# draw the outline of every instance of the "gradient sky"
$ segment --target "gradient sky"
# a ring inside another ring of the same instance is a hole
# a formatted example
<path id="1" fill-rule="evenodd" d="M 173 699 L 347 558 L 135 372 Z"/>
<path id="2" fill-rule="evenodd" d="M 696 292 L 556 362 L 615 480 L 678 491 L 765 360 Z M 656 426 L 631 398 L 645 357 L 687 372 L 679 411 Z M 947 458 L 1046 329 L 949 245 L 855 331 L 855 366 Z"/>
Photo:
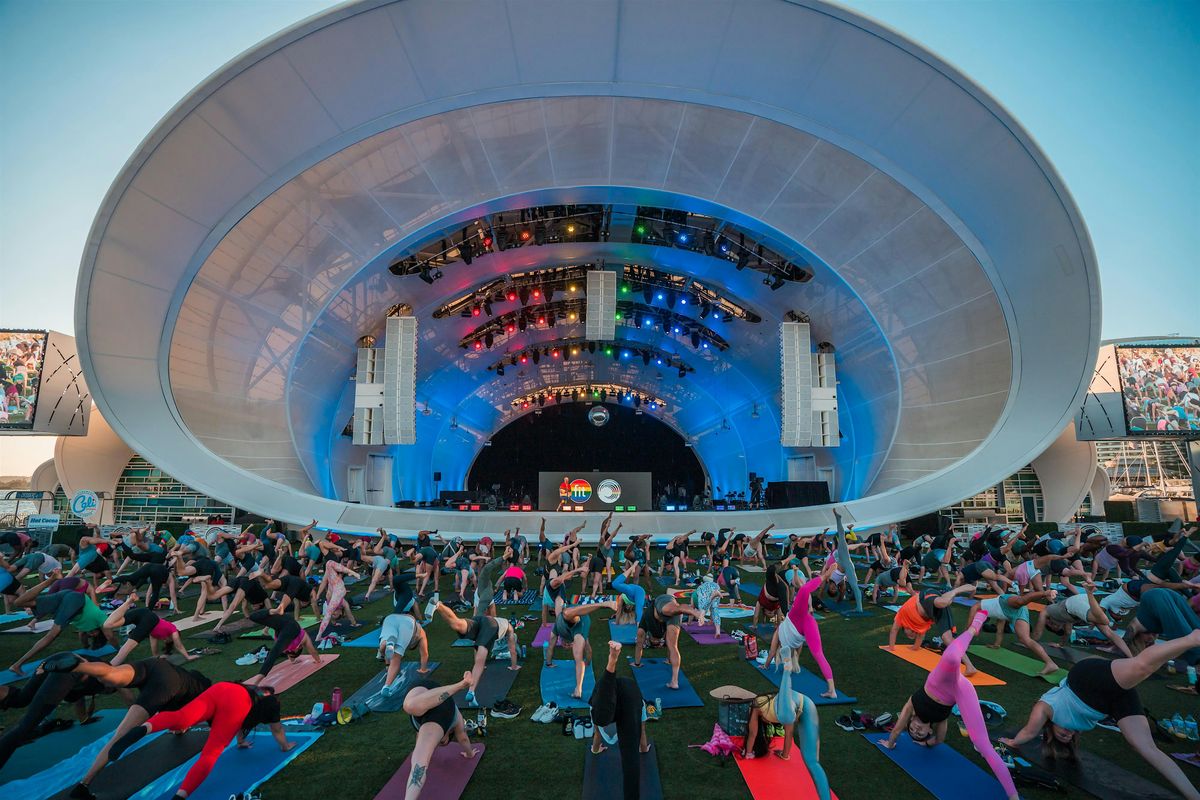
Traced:
<path id="1" fill-rule="evenodd" d="M 1098 254 L 1103 284 L 1105 337 L 1200 332 L 1192 320 L 1200 283 L 1195 257 L 1200 244 L 1200 3 L 1101 0 L 976 2 L 916 0 L 850 0 L 843 4 L 885 23 L 954 64 L 1011 111 L 1049 156 L 1079 205 Z M 225 62 L 275 32 L 333 4 L 315 0 L 0 0 L 0 326 L 73 330 L 74 282 L 86 237 L 103 194 L 140 141 L 181 97 Z M 0 475 L 47 457 L 20 453 L 11 438 L 0 445 Z"/>

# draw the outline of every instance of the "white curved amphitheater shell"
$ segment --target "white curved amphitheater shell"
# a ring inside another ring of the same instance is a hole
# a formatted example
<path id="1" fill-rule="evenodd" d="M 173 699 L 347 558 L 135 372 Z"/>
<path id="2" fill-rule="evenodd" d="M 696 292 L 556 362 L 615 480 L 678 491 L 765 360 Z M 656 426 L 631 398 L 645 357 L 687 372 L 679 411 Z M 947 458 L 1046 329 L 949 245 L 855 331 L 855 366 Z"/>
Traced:
<path id="1" fill-rule="evenodd" d="M 710 480 L 724 487 L 744 487 L 747 468 L 780 480 L 791 451 L 779 445 L 779 324 L 792 309 L 810 317 L 814 339 L 836 346 L 842 445 L 816 455 L 834 470 L 837 497 L 861 526 L 909 518 L 954 502 L 1017 471 L 1061 433 L 1087 388 L 1099 339 L 1099 286 L 1095 256 L 1079 211 L 1045 155 L 1005 109 L 951 66 L 884 26 L 827 3 L 757 0 L 628 2 L 600 0 L 569 6 L 553 0 L 370 0 L 343 5 L 289 28 L 223 67 L 179 103 L 138 148 L 103 201 L 81 263 L 75 331 L 92 393 L 113 430 L 162 469 L 214 497 L 274 518 L 351 530 L 435 528 L 467 534 L 534 526 L 536 515 L 462 514 L 346 503 L 345 467 L 366 457 L 340 435 L 351 412 L 356 340 L 381 333 L 388 308 L 407 302 L 420 320 L 418 444 L 391 449 L 408 498 L 429 498 L 433 471 L 444 473 L 441 489 L 461 486 L 478 448 L 512 417 L 515 395 L 562 380 L 563 365 L 544 363 L 513 382 L 485 369 L 500 353 L 459 349 L 467 319 L 432 319 L 433 309 L 489 280 L 546 263 L 635 261 L 705 280 L 763 317 L 761 323 L 725 323 L 728 350 L 700 353 L 662 332 L 617 331 L 631 341 L 686 355 L 696 371 L 679 381 L 618 365 L 574 363 L 575 380 L 619 380 L 669 401 L 665 421 L 690 438 Z M 815 278 L 771 291 L 756 272 L 688 250 L 627 242 L 569 242 L 493 253 L 434 282 L 389 274 L 388 265 L 439 232 L 497 211 L 569 203 L 649 205 L 712 216 L 810 264 Z M 756 528 L 768 517 L 784 530 L 820 529 L 831 523 L 829 506 L 764 512 L 639 514 L 634 526 L 656 532 L 723 527 Z M 570 334 L 524 331 L 513 346 L 533 345 Z"/>

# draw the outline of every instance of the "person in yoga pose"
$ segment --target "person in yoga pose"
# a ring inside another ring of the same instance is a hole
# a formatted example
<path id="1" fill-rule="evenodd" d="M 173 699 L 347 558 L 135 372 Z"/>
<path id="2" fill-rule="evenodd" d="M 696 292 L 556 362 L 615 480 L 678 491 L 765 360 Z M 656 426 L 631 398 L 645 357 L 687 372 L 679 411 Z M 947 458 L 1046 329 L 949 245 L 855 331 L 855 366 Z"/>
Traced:
<path id="1" fill-rule="evenodd" d="M 891 595 L 893 600 L 898 599 L 898 593 L 902 591 L 910 595 L 914 593 L 908 578 L 909 572 L 909 562 L 905 561 L 898 565 L 879 573 L 872 588 L 872 602 L 878 604 L 880 595 L 885 594 Z"/>
<path id="2" fill-rule="evenodd" d="M 368 587 L 363 599 L 364 604 L 370 601 L 376 588 L 382 579 L 386 583 L 388 575 L 392 574 L 393 570 L 398 570 L 400 559 L 396 547 L 398 543 L 398 538 L 388 533 L 382 528 L 377 528 L 378 537 L 371 548 L 371 561 L 372 573 Z"/>
<path id="3" fill-rule="evenodd" d="M 1058 686 L 1045 693 L 1035 704 L 1025 725 L 1014 737 L 1000 739 L 1001 743 L 1014 748 L 1040 737 L 1044 755 L 1055 760 L 1076 761 L 1079 736 L 1107 717 L 1114 720 L 1128 744 L 1165 778 L 1186 800 L 1200 800 L 1200 792 L 1172 758 L 1158 749 L 1136 687 L 1170 661 L 1191 650 L 1200 653 L 1200 629 L 1183 637 L 1156 644 L 1143 650 L 1136 657 L 1115 659 L 1091 658 L 1078 662 Z"/>
<path id="4" fill-rule="evenodd" d="M 318 613 L 316 593 L 306 579 L 289 574 L 283 574 L 278 579 L 259 572 L 258 579 L 266 592 L 281 592 L 282 596 L 272 614 L 281 615 L 287 613 L 290 605 L 291 615 L 298 619 L 303 608 L 306 604 L 310 606 L 314 615 Z"/>
<path id="5" fill-rule="evenodd" d="M 1030 603 L 1040 601 L 1054 602 L 1056 594 L 1054 591 L 1031 592 L 1020 595 L 1008 594 L 976 601 L 968 614 L 971 619 L 981 610 L 987 614 L 990 619 L 996 622 L 996 637 L 994 643 L 987 646 L 991 649 L 999 649 L 1002 645 L 1005 623 L 1011 623 L 1015 634 L 1023 645 L 1034 653 L 1045 664 L 1040 674 L 1051 674 L 1059 669 L 1058 665 L 1052 660 L 1045 650 L 1031 634 L 1029 611 L 1027 607 Z"/>
<path id="6" fill-rule="evenodd" d="M 265 679 L 281 656 L 286 656 L 289 660 L 297 657 L 303 649 L 317 662 L 321 661 L 320 654 L 306 631 L 302 628 L 293 616 L 261 609 L 252 613 L 249 618 L 256 623 L 272 629 L 275 633 L 274 643 L 266 658 L 260 666 L 259 673 L 243 682 L 248 685 L 257 685 Z"/>
<path id="7" fill-rule="evenodd" d="M 623 602 L 617 598 L 610 602 L 564 608 L 555 623 L 546 650 L 545 667 L 551 668 L 556 666 L 553 659 L 555 646 L 558 639 L 568 643 L 571 648 L 575 670 L 575 688 L 570 695 L 574 698 L 581 699 L 588 664 L 591 660 L 592 654 L 589 638 L 590 628 L 590 614 L 603 609 L 617 611 Z"/>
<path id="8" fill-rule="evenodd" d="M 208 736 L 197 759 L 186 774 L 174 797 L 178 799 L 186 798 L 195 792 L 207 777 L 226 748 L 237 737 L 238 747 L 248 747 L 247 737 L 258 724 L 268 724 L 280 749 L 286 753 L 297 745 L 288 740 L 281 724 L 279 702 L 272 689 L 222 681 L 212 685 L 194 699 L 177 710 L 157 712 L 145 722 L 124 734 L 110 745 L 109 755 L 112 760 L 119 760 L 126 751 L 148 734 L 164 730 L 182 732 L 201 723 L 209 724 Z"/>
<path id="9" fill-rule="evenodd" d="M 48 631 L 8 668 L 20 676 L 25 665 L 56 640 L 67 625 L 73 626 L 78 632 L 84 646 L 100 647 L 104 640 L 102 629 L 107 616 L 88 595 L 76 591 L 65 590 L 56 592 L 37 595 L 34 604 L 34 621 L 40 618 L 53 617 L 53 623 Z"/>
<path id="10" fill-rule="evenodd" d="M 913 640 L 912 651 L 920 650 L 926 634 L 936 626 L 936 634 L 940 636 L 943 646 L 948 646 L 954 639 L 954 621 L 950 609 L 955 597 L 974 592 L 974 587 L 963 585 L 944 593 L 935 590 L 921 589 L 908 598 L 896 614 L 889 635 L 887 650 L 894 651 L 898 634 L 902 630 Z M 978 671 L 964 653 L 962 660 L 967 676 L 973 675 Z"/>
<path id="11" fill-rule="evenodd" d="M 1128 626 L 1125 640 L 1132 652 L 1139 653 L 1159 638 L 1173 641 L 1185 638 L 1200 629 L 1200 618 L 1180 592 L 1164 589 L 1149 590 L 1143 587 L 1140 604 L 1135 617 Z M 1177 656 L 1177 669 L 1183 671 L 1186 667 L 1200 665 L 1200 648 L 1186 649 Z"/>
<path id="12" fill-rule="evenodd" d="M 712 575 L 706 574 L 696 585 L 692 595 L 694 606 L 706 615 L 712 622 L 714 636 L 721 636 L 720 624 L 721 620 L 720 607 L 720 602 L 725 593 L 719 586 Z"/>
<path id="13" fill-rule="evenodd" d="M 102 684 L 84 675 L 63 674 L 42 669 L 21 686 L 14 685 L 0 686 L 0 712 L 25 708 L 25 713 L 5 729 L 0 737 L 0 768 L 4 767 L 16 749 L 36 739 L 39 725 L 56 711 L 60 703 L 67 703 L 73 706 L 80 725 L 92 720 L 94 702 L 89 702 L 95 695 L 108 691 Z M 47 663 L 64 656 L 76 656 L 72 653 L 51 656 Z"/>
<path id="14" fill-rule="evenodd" d="M 686 533 L 675 536 L 666 544 L 665 556 L 658 573 L 661 577 L 669 566 L 673 573 L 674 585 L 681 585 L 681 573 L 686 571 L 688 538 L 698 531 L 694 529 Z"/>
<path id="15" fill-rule="evenodd" d="M 1075 625 L 1094 626 L 1121 652 L 1127 657 L 1134 655 L 1120 636 L 1113 630 L 1110 619 L 1094 595 L 1096 586 L 1090 581 L 1084 583 L 1085 593 L 1072 595 L 1058 600 L 1044 609 L 1040 614 L 1032 635 L 1038 642 L 1047 628 L 1059 635 L 1064 646 L 1070 643 L 1072 630 Z"/>
<path id="16" fill-rule="evenodd" d="M 990 742 L 975 688 L 960 671 L 968 647 L 988 618 L 983 612 L 971 615 L 971 622 L 967 630 L 946 647 L 938 662 L 921 688 L 908 699 L 888 737 L 879 741 L 880 746 L 893 750 L 900 733 L 907 732 L 914 743 L 931 748 L 944 742 L 949 718 L 953 707 L 957 705 L 971 741 L 982 756 L 1003 788 L 1008 800 L 1018 800 L 1018 793 L 1008 769 Z"/>
<path id="17" fill-rule="evenodd" d="M 222 615 L 212 630 L 217 633 L 223 633 L 224 627 L 234 612 L 240 609 L 247 620 L 251 612 L 248 608 L 255 610 L 265 608 L 270 611 L 271 607 L 269 596 L 262 584 L 252 575 L 245 575 L 234 579 L 230 582 L 229 587 L 233 589 L 233 595 Z"/>
<path id="18" fill-rule="evenodd" d="M 642 618 L 646 599 L 646 592 L 635 580 L 640 568 L 636 562 L 627 560 L 627 568 L 613 579 L 612 586 L 619 594 L 619 603 L 617 609 L 617 624 L 639 624 Z"/>
<path id="19" fill-rule="evenodd" d="M 476 559 L 483 565 L 478 568 L 475 591 L 473 601 L 475 614 L 495 615 L 494 597 L 501 576 L 515 557 L 511 548 L 506 546 L 501 556 L 488 560 L 480 557 Z"/>
<path id="20" fill-rule="evenodd" d="M 110 644 L 117 646 L 117 630 L 127 625 L 133 626 L 124 643 L 120 644 L 117 653 L 110 662 L 113 666 L 122 664 L 137 647 L 149 637 L 152 656 L 158 656 L 158 642 L 167 643 L 174 648 L 174 652 L 180 655 L 187 661 L 194 661 L 200 657 L 189 654 L 176 626 L 169 621 L 161 618 L 150 607 L 133 608 L 138 599 L 136 592 L 129 595 L 121 605 L 110 614 L 103 624 L 102 632 Z"/>
<path id="21" fill-rule="evenodd" d="M 741 757 L 745 759 L 764 757 L 771 748 L 772 740 L 765 723 L 784 725 L 783 749 L 772 752 L 780 759 L 789 761 L 794 740 L 798 739 L 802 758 L 813 782 L 819 800 L 829 800 L 831 793 L 827 776 L 819 760 L 819 720 L 817 708 L 810 698 L 791 688 L 793 674 L 797 669 L 794 656 L 785 646 L 780 652 L 783 672 L 778 693 L 757 696 L 752 705 Z"/>
<path id="22" fill-rule="evenodd" d="M 842 516 L 835 507 L 832 511 L 834 516 L 837 528 L 836 540 L 837 544 L 837 561 L 841 572 L 845 577 L 853 594 L 857 611 L 862 613 L 862 593 L 859 586 L 855 569 L 848 547 L 847 538 L 847 532 L 843 527 Z"/>
<path id="23" fill-rule="evenodd" d="M 384 618 L 380 631 L 380 650 L 387 665 L 387 672 L 384 685 L 381 691 L 384 696 L 391 696 L 401 688 L 401 683 L 397 681 L 405 651 L 413 647 L 417 647 L 420 660 L 417 672 L 423 675 L 429 673 L 428 661 L 429 657 L 428 640 L 423 627 L 417 624 L 416 620 L 408 614 L 394 613 Z"/>
<path id="24" fill-rule="evenodd" d="M 500 587 L 502 594 L 502 601 L 506 603 L 515 602 L 524 595 L 526 583 L 526 575 L 518 561 L 513 560 L 508 563 L 503 572 L 500 583 Z M 515 554 L 512 559 L 519 558 Z"/>
<path id="25" fill-rule="evenodd" d="M 586 564 L 573 570 L 566 569 L 560 573 L 560 557 L 572 548 L 578 546 L 578 543 L 557 548 L 549 554 L 545 574 L 543 580 L 541 621 L 543 626 L 548 623 L 550 615 L 557 616 L 561 613 L 566 601 L 568 583 L 573 576 L 583 574 L 587 569 Z"/>
<path id="26" fill-rule="evenodd" d="M 176 578 L 186 577 L 190 578 L 189 586 L 196 585 L 201 588 L 192 620 L 199 621 L 211 596 L 226 585 L 226 578 L 222 567 L 216 560 L 202 556 L 187 561 L 181 553 L 175 557 Z M 220 597 L 223 609 L 228 602 L 223 593 Z"/>
<path id="27" fill-rule="evenodd" d="M 603 743 L 602 727 L 615 723 L 617 730 L 617 744 L 621 760 L 623 797 L 627 800 L 640 799 L 641 754 L 649 751 L 650 746 L 646 733 L 644 700 L 636 681 L 627 677 L 617 677 L 616 672 L 622 645 L 610 639 L 606 668 L 597 681 L 589 700 L 595 731 L 593 735 L 592 753 L 597 755 L 607 749 Z"/>
<path id="28" fill-rule="evenodd" d="M 767 568 L 765 540 L 768 534 L 774 527 L 774 522 L 755 535 L 742 549 L 741 560 L 743 564 L 752 563 L 759 565 L 765 570 Z"/>
<path id="29" fill-rule="evenodd" d="M 675 690 L 679 688 L 678 680 L 681 664 L 681 657 L 678 647 L 678 641 L 682 622 L 681 617 L 687 615 L 695 619 L 702 626 L 705 621 L 704 613 L 689 605 L 681 604 L 669 594 L 664 594 L 657 597 L 647 613 L 643 613 L 638 627 L 633 667 L 638 668 L 642 667 L 642 655 L 648 639 L 664 640 L 668 651 L 668 659 L 671 669 L 671 677 L 665 688 Z"/>
<path id="30" fill-rule="evenodd" d="M 1165 549 L 1163 553 L 1157 557 L 1146 578 L 1155 583 L 1178 583 L 1183 580 L 1178 570 L 1183 555 L 1182 550 L 1188 543 L 1190 537 L 1200 528 L 1200 524 L 1194 523 L 1184 529 L 1178 519 L 1174 527 L 1179 529 L 1170 533 L 1163 543 Z"/>
<path id="31" fill-rule="evenodd" d="M 67 576 L 75 576 L 85 569 L 96 575 L 102 575 L 107 578 L 111 569 L 106 557 L 112 550 L 112 543 L 107 539 L 98 535 L 85 535 L 80 538 L 78 554 L 76 561 Z M 89 524 L 88 529 L 97 530 L 96 526 Z"/>
<path id="32" fill-rule="evenodd" d="M 516 633 L 507 619 L 481 615 L 477 615 L 468 620 L 458 617 L 452 609 L 439 602 L 435 607 L 435 613 L 439 614 L 459 637 L 473 640 L 474 663 L 472 669 L 472 687 L 476 686 L 481 678 L 493 645 L 497 641 L 504 638 L 507 642 L 510 658 L 509 669 L 515 671 L 521 668 L 518 662 Z M 466 696 L 468 704 L 472 706 L 476 705 L 473 688 Z"/>
<path id="33" fill-rule="evenodd" d="M 831 699 L 836 698 L 837 694 L 832 670 L 824 654 L 818 626 L 812 614 L 810 598 L 837 565 L 829 559 L 821 573 L 800 586 L 786 616 L 777 627 L 773 635 L 768 658 L 763 668 L 768 669 L 778 653 L 785 670 L 789 669 L 784 653 L 796 661 L 790 667 L 794 672 L 799 670 L 799 656 L 803 646 L 807 643 L 827 684 L 827 690 L 820 696 Z"/>
<path id="34" fill-rule="evenodd" d="M 473 746 L 465 729 L 462 717 L 455 705 L 453 698 L 456 693 L 464 689 L 470 694 L 476 686 L 471 671 L 466 671 L 459 682 L 448 685 L 440 685 L 430 677 L 417 680 L 404 698 L 403 709 L 408 714 L 417 733 L 411 757 L 411 770 L 404 794 L 405 800 L 417 800 L 426 785 L 429 765 L 436 747 L 448 744 L 453 737 L 462 748 L 462 757 L 469 760 L 477 757 L 480 751 Z"/>
<path id="35" fill-rule="evenodd" d="M 355 579 L 359 578 L 358 573 L 343 565 L 339 557 L 331 556 L 326 560 L 324 577 L 317 593 L 319 597 L 323 590 L 326 598 L 321 624 L 318 630 L 317 639 L 320 640 L 334 618 L 340 615 L 346 617 L 353 628 L 362 626 L 354 617 L 348 598 L 343 576 L 349 576 Z"/>
<path id="36" fill-rule="evenodd" d="M 75 800 L 94 800 L 94 796 L 88 787 L 110 761 L 109 751 L 113 743 L 160 711 L 176 710 L 189 703 L 211 686 L 210 679 L 198 672 L 174 665 L 164 659 L 152 658 L 115 666 L 69 653 L 60 653 L 47 660 L 46 671 L 96 681 L 108 691 L 137 690 L 137 694 L 115 731 L 95 758 L 86 774 L 69 795 Z"/>
<path id="37" fill-rule="evenodd" d="M 776 564 L 771 564 L 766 571 L 763 584 L 757 597 L 753 614 L 752 625 L 756 628 L 761 613 L 766 621 L 771 622 L 781 615 L 783 607 L 788 603 L 789 597 L 788 583 L 779 575 L 780 565 Z"/>

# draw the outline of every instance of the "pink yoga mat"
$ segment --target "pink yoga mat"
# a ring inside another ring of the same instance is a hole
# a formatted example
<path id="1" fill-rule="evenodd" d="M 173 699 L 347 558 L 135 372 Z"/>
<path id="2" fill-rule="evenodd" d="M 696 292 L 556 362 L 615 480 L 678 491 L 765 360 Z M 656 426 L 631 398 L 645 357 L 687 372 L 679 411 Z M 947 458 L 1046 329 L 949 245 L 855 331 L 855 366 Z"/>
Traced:
<path id="1" fill-rule="evenodd" d="M 274 688 L 277 693 L 282 693 L 331 663 L 339 657 L 338 655 L 322 654 L 320 663 L 315 662 L 311 656 L 304 655 L 290 661 L 277 663 L 260 685 Z"/>
<path id="2" fill-rule="evenodd" d="M 462 757 L 462 749 L 455 741 L 436 748 L 430 762 L 425 785 L 420 795 L 421 800 L 458 800 L 483 756 L 485 745 L 481 742 L 472 742 L 479 752 L 474 759 L 468 760 Z M 384 787 L 375 795 L 375 800 L 395 800 L 404 796 L 411 771 L 411 754 Z"/>
<path id="3" fill-rule="evenodd" d="M 695 625 L 682 625 L 683 629 L 700 645 L 726 645 L 739 644 L 740 642 L 729 634 L 723 631 L 719 636 L 714 636 L 711 623 L 703 626 Z"/>

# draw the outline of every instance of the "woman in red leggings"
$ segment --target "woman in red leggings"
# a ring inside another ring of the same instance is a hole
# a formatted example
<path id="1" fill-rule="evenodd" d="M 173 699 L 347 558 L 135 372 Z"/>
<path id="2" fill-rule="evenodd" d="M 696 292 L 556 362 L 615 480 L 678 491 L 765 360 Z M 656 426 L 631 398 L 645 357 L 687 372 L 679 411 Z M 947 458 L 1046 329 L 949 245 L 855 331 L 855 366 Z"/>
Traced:
<path id="1" fill-rule="evenodd" d="M 244 747 L 247 735 L 257 724 L 268 724 L 276 741 L 284 753 L 294 748 L 296 744 L 287 740 L 280 722 L 280 709 L 278 700 L 271 689 L 250 687 L 238 683 L 222 682 L 213 685 L 179 710 L 159 712 L 150 717 L 148 721 L 128 732 L 110 747 L 110 758 L 116 761 L 130 747 L 149 733 L 170 729 L 180 733 L 193 726 L 206 722 L 210 727 L 209 734 L 197 761 L 188 771 L 174 798 L 185 798 L 192 794 L 206 778 L 227 746 L 237 736 L 240 747 Z"/>

